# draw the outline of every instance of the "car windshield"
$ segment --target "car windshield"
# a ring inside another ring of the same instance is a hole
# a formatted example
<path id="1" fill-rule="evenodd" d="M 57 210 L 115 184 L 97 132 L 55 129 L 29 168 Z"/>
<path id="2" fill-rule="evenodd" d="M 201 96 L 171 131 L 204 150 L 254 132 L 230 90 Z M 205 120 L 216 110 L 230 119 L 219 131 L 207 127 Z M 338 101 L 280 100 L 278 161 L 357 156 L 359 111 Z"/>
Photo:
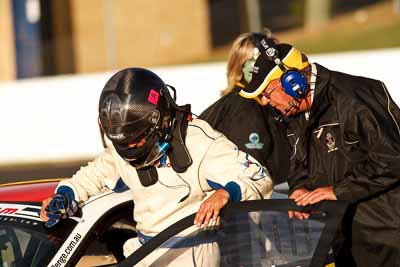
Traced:
<path id="1" fill-rule="evenodd" d="M 189 216 L 168 228 L 157 236 L 151 237 L 138 233 L 139 241 L 143 245 L 125 261 L 118 266 L 130 266 L 139 262 L 145 265 L 158 266 L 181 266 L 180 258 L 186 254 L 191 255 L 196 266 L 258 266 L 262 267 L 321 266 L 331 263 L 331 242 L 346 205 L 337 201 L 325 203 L 321 205 L 307 208 L 311 216 L 306 220 L 300 220 L 288 217 L 288 210 L 301 210 L 294 203 L 288 200 L 266 200 L 231 204 L 224 211 L 219 222 L 212 227 L 198 228 L 193 226 L 193 216 Z"/>
<path id="2" fill-rule="evenodd" d="M 13 266 L 17 267 L 28 266 L 32 267 L 39 266 L 46 266 L 53 256 L 58 250 L 76 223 L 71 220 L 66 220 L 60 226 L 53 229 L 49 229 L 45 228 L 39 218 L 40 206 L 20 204 L 8 204 L 0 203 L 0 266 L 7 267 Z"/>

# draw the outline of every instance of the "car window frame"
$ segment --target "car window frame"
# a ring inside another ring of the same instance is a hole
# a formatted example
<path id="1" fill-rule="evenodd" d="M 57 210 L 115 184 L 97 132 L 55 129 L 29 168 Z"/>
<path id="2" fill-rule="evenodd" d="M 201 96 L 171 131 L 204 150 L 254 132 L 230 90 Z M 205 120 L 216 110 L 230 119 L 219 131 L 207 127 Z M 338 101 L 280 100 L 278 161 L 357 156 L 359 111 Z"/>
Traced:
<path id="1" fill-rule="evenodd" d="M 14 214 L 0 214 L 0 225 L 17 229 L 21 231 L 25 232 L 29 234 L 31 238 L 37 238 L 36 234 L 41 238 L 45 239 L 45 236 L 49 236 L 53 237 L 57 239 L 60 245 L 54 245 L 54 253 L 46 255 L 49 263 L 60 248 L 64 242 L 68 239 L 70 231 L 76 227 L 77 222 L 70 220 L 66 220 L 61 223 L 59 227 L 53 228 L 47 228 L 42 226 L 42 222 L 39 218 L 41 206 L 41 202 L 17 201 L 0 201 L 0 206 L 2 204 L 10 206 L 14 205 L 21 206 L 17 208 L 25 208 L 22 210 L 28 211 L 32 213 L 37 213 L 36 215 L 32 214 L 30 215 L 21 213 L 20 211 Z M 35 252 L 35 254 L 43 251 L 41 249 Z M 6 220 L 3 220 L 3 217 L 10 217 Z M 26 250 L 27 251 L 32 247 L 27 247 Z M 20 257 L 17 259 L 22 259 L 25 257 Z M 60 230 L 62 227 L 63 231 Z"/>
<path id="2" fill-rule="evenodd" d="M 109 215 L 119 212 L 133 211 L 134 207 L 134 204 L 132 200 L 130 200 L 121 203 L 105 212 L 91 227 L 77 248 L 75 253 L 71 257 L 68 261 L 67 266 L 75 266 L 83 255 L 89 246 L 87 242 L 91 242 L 93 238 L 97 238 L 93 235 L 96 235 L 98 239 L 105 232 L 106 228 L 110 226 L 118 220 Z M 132 216 L 132 218 L 132 224 L 134 221 Z M 108 265 L 103 265 L 106 266 Z"/>
<path id="3" fill-rule="evenodd" d="M 336 233 L 336 230 L 348 206 L 347 202 L 338 200 L 334 201 L 323 201 L 314 205 L 302 207 L 296 205 L 294 201 L 290 199 L 269 199 L 267 200 L 254 200 L 231 203 L 222 209 L 220 215 L 226 218 L 239 211 L 244 212 L 267 211 L 279 211 L 283 212 L 290 211 L 313 212 L 321 212 L 320 214 L 326 221 L 325 225 L 311 261 L 310 267 L 316 267 L 323 266 L 330 250 L 330 245 Z M 195 213 L 184 218 L 170 226 L 155 236 L 147 242 L 123 261 L 115 265 L 108 266 L 127 267 L 134 266 L 160 246 L 170 238 L 176 235 L 189 227 L 193 226 Z"/>

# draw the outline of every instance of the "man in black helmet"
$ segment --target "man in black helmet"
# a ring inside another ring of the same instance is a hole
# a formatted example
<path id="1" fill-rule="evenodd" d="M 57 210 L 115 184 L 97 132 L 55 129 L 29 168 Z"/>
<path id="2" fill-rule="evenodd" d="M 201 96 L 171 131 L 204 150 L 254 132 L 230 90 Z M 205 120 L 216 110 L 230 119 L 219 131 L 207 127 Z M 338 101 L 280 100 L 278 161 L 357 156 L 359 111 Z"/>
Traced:
<path id="1" fill-rule="evenodd" d="M 270 105 L 279 111 L 283 119 L 288 121 L 289 125 L 287 132 L 293 153 L 291 158 L 292 168 L 288 181 L 290 188 L 290 198 L 294 199 L 298 205 L 309 205 L 324 200 L 344 200 L 351 203 L 342 223 L 341 233 L 334 248 L 336 256 L 336 266 L 400 266 L 400 126 L 400 109 L 393 101 L 383 82 L 363 77 L 358 77 L 329 70 L 318 64 L 309 64 L 305 55 L 289 44 L 276 44 L 271 40 L 265 39 L 259 47 L 261 52 L 254 66 L 252 82 L 239 93 L 245 98 L 257 98 L 262 105 Z M 310 215 L 292 211 L 289 215 L 306 220 Z"/>
<path id="2" fill-rule="evenodd" d="M 238 150 L 236 146 L 202 120 L 191 118 L 190 105 L 178 106 L 169 92 L 175 90 L 166 84 L 155 74 L 149 70 L 138 68 L 129 68 L 117 72 L 106 84 L 100 97 L 99 108 L 99 125 L 105 136 L 106 148 L 96 159 L 78 171 L 72 178 L 60 182 L 55 195 L 43 202 L 41 217 L 46 222 L 46 226 L 51 227 L 61 219 L 71 216 L 77 211 L 77 203 L 101 192 L 107 187 L 113 188 L 119 178 L 131 189 L 135 205 L 134 218 L 137 223 L 138 238 L 129 239 L 124 246 L 124 256 L 129 255 L 152 237 L 177 221 L 197 211 L 194 223 L 196 228 L 216 221 L 221 208 L 229 202 L 269 197 L 272 189 L 272 183 L 268 172 L 252 157 Z M 219 252 L 216 243 L 205 239 L 203 243 L 193 245 L 191 249 L 179 247 L 174 247 L 173 243 L 165 246 L 144 259 L 139 266 L 150 266 L 156 258 L 170 250 L 179 250 L 180 256 L 171 262 L 157 262 L 163 266 L 219 266 Z M 190 229 L 184 233 L 188 234 L 194 229 Z"/>

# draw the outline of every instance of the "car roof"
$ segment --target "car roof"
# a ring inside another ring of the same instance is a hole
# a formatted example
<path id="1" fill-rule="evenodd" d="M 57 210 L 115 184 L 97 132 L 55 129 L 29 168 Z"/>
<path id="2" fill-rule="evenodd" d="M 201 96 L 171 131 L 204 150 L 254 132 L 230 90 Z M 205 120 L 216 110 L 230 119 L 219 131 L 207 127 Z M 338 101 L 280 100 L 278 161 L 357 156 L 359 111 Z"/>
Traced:
<path id="1" fill-rule="evenodd" d="M 62 179 L 49 179 L 47 180 L 43 180 L 27 181 L 0 185 L 0 202 L 40 202 L 53 194 L 58 183 Z"/>

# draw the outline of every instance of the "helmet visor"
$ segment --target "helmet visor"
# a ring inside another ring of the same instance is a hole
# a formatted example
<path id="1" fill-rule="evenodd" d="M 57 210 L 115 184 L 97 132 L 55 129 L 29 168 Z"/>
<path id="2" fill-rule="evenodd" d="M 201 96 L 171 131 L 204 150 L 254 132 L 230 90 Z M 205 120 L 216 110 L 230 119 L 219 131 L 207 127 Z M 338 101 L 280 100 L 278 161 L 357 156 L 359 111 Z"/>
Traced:
<path id="1" fill-rule="evenodd" d="M 153 132 L 143 145 L 139 146 L 132 147 L 132 148 L 126 145 L 122 144 L 114 143 L 114 146 L 119 155 L 125 160 L 129 162 L 137 168 L 141 168 L 146 167 L 152 165 L 161 158 L 170 147 L 169 143 L 165 142 L 160 143 L 159 137 L 157 133 Z"/>
<path id="2" fill-rule="evenodd" d="M 117 149 L 117 152 L 121 155 L 123 159 L 129 162 L 138 169 L 143 168 L 152 165 L 161 158 L 170 147 L 168 143 L 164 143 L 160 144 L 157 140 L 157 142 L 149 144 L 148 147 L 144 147 L 134 148 Z"/>
<path id="3" fill-rule="evenodd" d="M 160 119 L 160 114 L 158 110 L 153 111 L 148 113 L 144 116 L 137 120 L 117 125 L 113 125 L 101 124 L 106 135 L 111 142 L 119 144 L 123 144 L 128 145 L 137 143 L 144 139 L 146 140 L 150 138 L 156 127 Z"/>

